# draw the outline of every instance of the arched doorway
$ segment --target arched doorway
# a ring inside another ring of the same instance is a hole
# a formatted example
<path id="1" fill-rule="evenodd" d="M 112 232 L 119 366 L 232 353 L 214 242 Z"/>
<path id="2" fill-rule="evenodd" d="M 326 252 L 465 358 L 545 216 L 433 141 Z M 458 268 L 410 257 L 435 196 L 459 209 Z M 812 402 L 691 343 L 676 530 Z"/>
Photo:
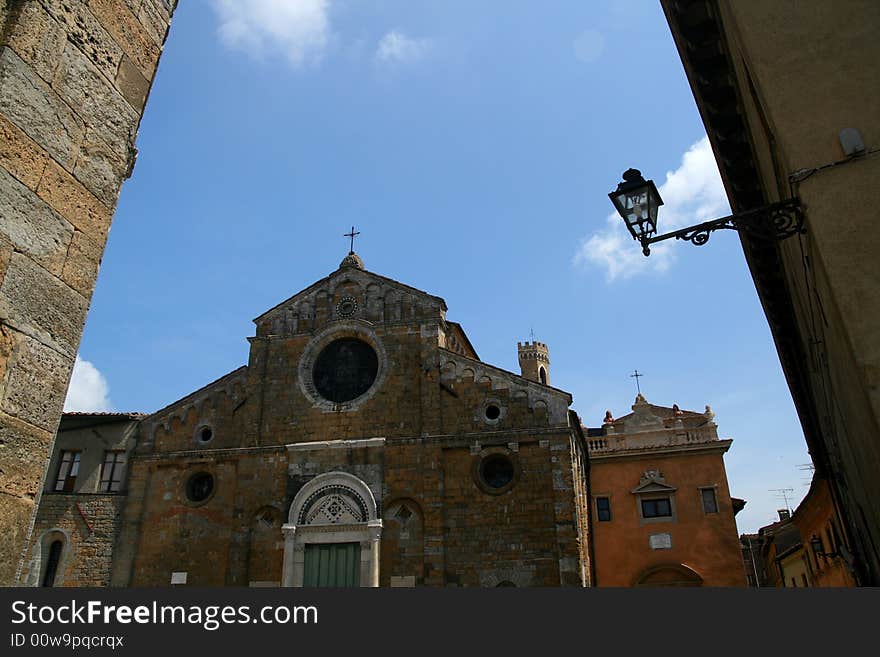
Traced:
<path id="1" fill-rule="evenodd" d="M 637 587 L 699 587 L 703 585 L 703 578 L 694 570 L 682 564 L 663 564 L 646 569 L 636 578 L 633 585 Z"/>
<path id="2" fill-rule="evenodd" d="M 345 472 L 330 472 L 315 477 L 299 491 L 292 502 L 287 522 L 282 528 L 285 537 L 282 586 L 322 586 L 339 587 L 346 586 L 377 587 L 379 583 L 379 543 L 383 522 L 377 517 L 377 506 L 372 492 L 362 480 Z"/>

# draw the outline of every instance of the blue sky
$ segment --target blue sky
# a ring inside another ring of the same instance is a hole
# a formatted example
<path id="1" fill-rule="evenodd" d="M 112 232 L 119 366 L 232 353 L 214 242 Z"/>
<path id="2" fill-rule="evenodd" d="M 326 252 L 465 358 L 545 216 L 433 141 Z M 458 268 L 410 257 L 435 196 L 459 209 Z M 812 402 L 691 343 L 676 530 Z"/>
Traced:
<path id="1" fill-rule="evenodd" d="M 246 362 L 253 318 L 336 268 L 349 247 L 343 235 L 353 223 L 362 233 L 355 246 L 369 269 L 445 298 L 450 319 L 462 324 L 483 360 L 517 372 L 516 343 L 534 336 L 550 346 L 552 383 L 574 394 L 574 406 L 588 426 L 599 426 L 607 408 L 617 416 L 627 413 L 635 395 L 633 368 L 645 373 L 641 386 L 651 402 L 700 411 L 711 404 L 722 436 L 735 438 L 726 460 L 732 494 L 749 501 L 737 519 L 742 532 L 769 523 L 784 504 L 769 489 L 792 488 L 792 505 L 804 495 L 809 473 L 797 467 L 809 462 L 796 414 L 736 234 L 716 234 L 703 248 L 681 243 L 665 244 L 646 259 L 612 214 L 607 194 L 631 165 L 656 181 L 666 202 L 660 214 L 661 231 L 728 213 L 705 133 L 658 2 L 512 2 L 500 3 L 330 0 L 190 0 L 177 10 L 138 138 L 138 162 L 121 195 L 83 337 L 67 408 L 153 412 Z"/>

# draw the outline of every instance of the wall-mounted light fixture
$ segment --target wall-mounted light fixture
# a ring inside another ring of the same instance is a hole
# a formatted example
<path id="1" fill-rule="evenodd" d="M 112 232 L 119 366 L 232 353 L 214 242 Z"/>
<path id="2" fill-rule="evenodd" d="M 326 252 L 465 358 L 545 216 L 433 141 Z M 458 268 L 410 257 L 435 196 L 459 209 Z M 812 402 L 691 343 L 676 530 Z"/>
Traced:
<path id="1" fill-rule="evenodd" d="M 721 229 L 729 229 L 743 232 L 752 237 L 774 241 L 804 232 L 802 212 L 798 198 L 789 199 L 752 210 L 723 217 L 661 235 L 657 235 L 658 211 L 663 202 L 653 180 L 645 180 L 639 170 L 629 168 L 623 175 L 623 181 L 608 195 L 634 239 L 640 242 L 645 257 L 650 255 L 650 245 L 671 238 L 689 241 L 699 247 L 708 241 L 711 232 Z"/>

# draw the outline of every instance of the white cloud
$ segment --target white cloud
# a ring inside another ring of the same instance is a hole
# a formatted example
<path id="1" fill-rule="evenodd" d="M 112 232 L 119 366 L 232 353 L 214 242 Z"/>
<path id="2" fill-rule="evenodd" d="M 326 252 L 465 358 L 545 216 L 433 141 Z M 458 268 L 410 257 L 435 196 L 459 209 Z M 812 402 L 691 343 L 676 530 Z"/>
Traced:
<path id="1" fill-rule="evenodd" d="M 575 55 L 580 61 L 587 63 L 591 63 L 597 60 L 601 55 L 604 50 L 605 44 L 604 36 L 596 30 L 588 29 L 580 33 L 575 39 L 573 43 L 573 47 Z"/>
<path id="2" fill-rule="evenodd" d="M 106 379 L 93 364 L 77 355 L 74 366 L 70 384 L 64 406 L 64 411 L 93 412 L 104 412 L 113 410 L 109 397 L 109 386 Z"/>
<path id="3" fill-rule="evenodd" d="M 402 64 L 416 61 L 424 57 L 430 49 L 432 44 L 430 40 L 411 38 L 396 30 L 392 30 L 383 36 L 379 43 L 375 54 L 377 61 L 387 64 Z"/>
<path id="4" fill-rule="evenodd" d="M 214 0 L 213 5 L 220 19 L 219 33 L 221 40 L 230 48 L 243 50 L 254 55 L 262 55 L 268 53 L 279 53 L 286 57 L 292 66 L 297 67 L 319 60 L 328 44 L 330 36 L 330 24 L 328 14 L 329 0 Z"/>
<path id="5" fill-rule="evenodd" d="M 667 172 L 665 182 L 658 188 L 665 204 L 660 208 L 658 229 L 662 233 L 709 220 L 729 213 L 728 202 L 708 139 L 705 137 L 690 147 L 683 156 L 681 165 L 674 171 Z M 574 258 L 574 265 L 594 265 L 604 269 L 609 282 L 649 271 L 660 272 L 668 270 L 675 258 L 677 239 L 652 246 L 650 258 L 643 256 L 640 245 L 632 239 L 619 215 L 612 213 L 606 219 L 607 226 L 584 239 Z"/>

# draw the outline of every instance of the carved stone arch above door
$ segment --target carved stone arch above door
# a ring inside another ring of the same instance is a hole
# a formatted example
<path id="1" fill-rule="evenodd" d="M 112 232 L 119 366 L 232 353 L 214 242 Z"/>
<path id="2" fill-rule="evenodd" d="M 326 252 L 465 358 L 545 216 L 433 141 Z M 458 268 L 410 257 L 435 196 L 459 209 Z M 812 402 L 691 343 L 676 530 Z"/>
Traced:
<path id="1" fill-rule="evenodd" d="M 305 578 L 307 546 L 342 544 L 358 544 L 360 549 L 358 570 L 360 587 L 378 587 L 379 565 L 379 543 L 382 525 L 374 495 L 365 482 L 349 473 L 336 471 L 319 475 L 305 484 L 296 495 L 289 510 L 288 521 L 282 528 L 285 540 L 282 582 L 284 586 L 303 587 Z"/>

